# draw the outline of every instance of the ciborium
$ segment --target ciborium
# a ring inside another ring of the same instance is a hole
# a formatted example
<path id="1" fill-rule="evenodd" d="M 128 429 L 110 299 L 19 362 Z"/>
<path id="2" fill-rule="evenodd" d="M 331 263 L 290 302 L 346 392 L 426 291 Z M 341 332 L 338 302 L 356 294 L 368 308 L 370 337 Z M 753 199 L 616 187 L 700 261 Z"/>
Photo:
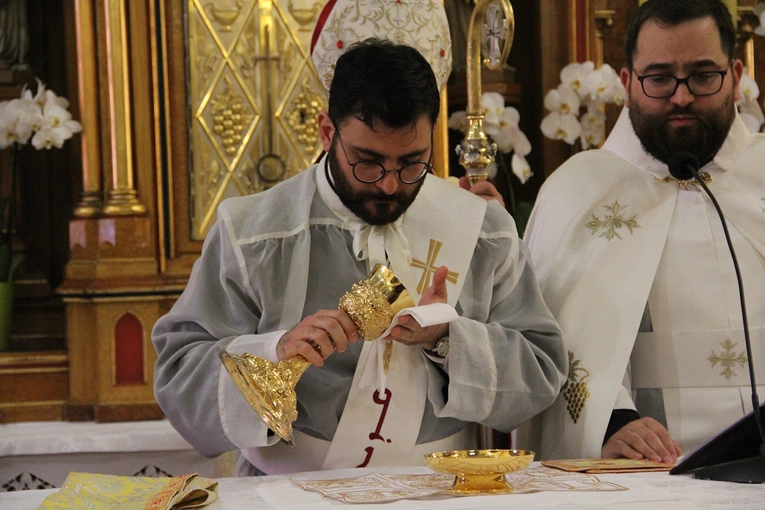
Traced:
<path id="1" fill-rule="evenodd" d="M 297 417 L 297 398 L 295 386 L 302 375 L 311 364 L 302 355 L 275 363 L 252 354 L 234 355 L 222 349 L 218 352 L 222 362 L 247 401 L 271 430 L 289 445 L 294 445 L 292 424 Z M 355 284 L 340 299 L 339 308 L 345 311 L 355 324 L 360 337 L 367 341 L 375 340 L 385 332 L 397 312 L 415 304 L 404 286 L 390 269 L 384 265 L 378 263 L 367 278 Z"/>

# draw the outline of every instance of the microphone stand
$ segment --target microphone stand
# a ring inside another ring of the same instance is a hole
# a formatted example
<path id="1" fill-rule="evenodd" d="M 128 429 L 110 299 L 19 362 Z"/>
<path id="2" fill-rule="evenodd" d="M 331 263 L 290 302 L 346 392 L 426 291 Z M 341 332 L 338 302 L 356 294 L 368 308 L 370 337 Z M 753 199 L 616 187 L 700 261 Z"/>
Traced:
<path id="1" fill-rule="evenodd" d="M 714 196 L 700 177 L 695 165 L 686 160 L 684 164 L 685 169 L 689 170 L 695 180 L 704 190 L 711 200 L 720 218 L 726 240 L 732 259 L 737 279 L 741 307 L 749 374 L 752 391 L 753 414 L 756 426 L 760 436 L 759 456 L 755 456 L 700 468 L 693 472 L 696 478 L 721 481 L 729 481 L 743 483 L 765 483 L 765 431 L 762 424 L 754 367 L 742 279 L 738 262 L 728 230 L 726 221 L 717 201 Z"/>

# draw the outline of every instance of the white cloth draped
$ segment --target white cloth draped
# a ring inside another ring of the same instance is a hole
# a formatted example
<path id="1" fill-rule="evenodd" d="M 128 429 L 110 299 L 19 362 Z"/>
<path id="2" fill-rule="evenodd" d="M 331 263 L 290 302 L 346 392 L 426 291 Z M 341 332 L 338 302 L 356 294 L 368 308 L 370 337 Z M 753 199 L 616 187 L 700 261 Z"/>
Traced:
<path id="1" fill-rule="evenodd" d="M 677 278 L 669 273 L 700 253 L 685 242 L 678 245 L 678 260 L 665 267 L 667 240 L 682 234 L 686 226 L 675 222 L 686 193 L 675 182 L 666 182 L 668 167 L 645 153 L 633 131 L 626 107 L 603 148 L 578 154 L 562 165 L 543 185 L 525 234 L 544 296 L 563 329 L 568 349 L 578 363 L 568 380 L 586 384 L 590 394 L 575 423 L 563 395 L 519 434 L 544 458 L 599 457 L 605 429 L 617 399 L 624 377 L 647 302 L 652 311 L 666 310 L 670 319 L 669 331 L 677 329 L 676 316 L 686 315 L 686 321 L 697 321 L 698 308 L 715 313 L 716 305 L 709 299 L 710 291 L 691 288 L 685 284 L 712 279 L 711 271 L 729 273 L 727 249 L 718 248 L 712 268 L 696 269 L 700 275 Z M 713 176 L 712 189 L 749 261 L 747 270 L 762 279 L 765 238 L 765 174 L 760 170 L 765 151 L 765 135 L 751 135 L 737 115 L 727 139 L 713 161 L 702 169 Z M 699 212 L 705 219 L 703 228 L 694 229 L 698 235 L 720 228 L 709 200 L 700 196 Z M 656 285 L 668 285 L 681 293 L 669 303 L 650 306 L 649 297 Z M 662 363 L 663 370 L 672 375 L 688 358 L 679 352 L 674 360 L 659 360 L 660 351 L 649 354 L 652 363 Z M 728 300 L 723 312 L 733 320 L 737 300 Z M 735 286 L 728 273 L 714 277 Z M 707 399 L 707 414 L 715 410 L 713 399 Z M 692 315 L 681 307 L 695 301 Z M 642 373 L 635 363 L 646 359 L 632 360 L 633 373 Z M 761 308 L 755 312 L 760 323 L 764 314 Z M 695 368 L 710 370 L 710 361 Z M 741 407 L 737 416 L 727 416 L 730 422 L 741 416 Z"/>

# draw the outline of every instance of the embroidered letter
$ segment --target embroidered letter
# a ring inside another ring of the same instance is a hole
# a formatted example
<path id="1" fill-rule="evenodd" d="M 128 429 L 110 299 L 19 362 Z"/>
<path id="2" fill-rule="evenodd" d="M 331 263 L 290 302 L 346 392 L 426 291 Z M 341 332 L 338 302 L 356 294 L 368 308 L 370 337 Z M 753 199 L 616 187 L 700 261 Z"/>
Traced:
<path id="1" fill-rule="evenodd" d="M 387 440 L 380 435 L 380 432 L 383 425 L 392 394 L 390 390 L 386 388 L 385 391 L 385 399 L 379 399 L 379 391 L 375 390 L 373 397 L 375 403 L 383 406 L 379 420 L 375 431 L 369 434 L 369 440 L 379 440 L 391 443 L 390 439 Z"/>
<path id="2" fill-rule="evenodd" d="M 365 448 L 366 456 L 364 460 L 361 464 L 356 466 L 358 468 L 366 467 L 371 459 L 372 455 L 374 451 L 374 447 L 368 446 L 370 447 Z"/>

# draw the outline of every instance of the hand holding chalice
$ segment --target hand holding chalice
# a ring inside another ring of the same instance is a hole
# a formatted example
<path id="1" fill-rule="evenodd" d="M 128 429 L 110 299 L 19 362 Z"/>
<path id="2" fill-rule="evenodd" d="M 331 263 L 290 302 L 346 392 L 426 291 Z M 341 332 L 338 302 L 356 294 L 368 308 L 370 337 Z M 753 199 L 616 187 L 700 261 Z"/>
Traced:
<path id="1" fill-rule="evenodd" d="M 248 402 L 268 426 L 272 430 L 288 444 L 293 445 L 292 424 L 297 417 L 297 397 L 294 389 L 301 376 L 311 364 L 302 354 L 275 363 L 251 354 L 237 355 L 221 350 L 219 355 L 230 375 Z M 397 312 L 414 304 L 408 292 L 392 271 L 382 264 L 377 264 L 367 279 L 357 283 L 340 299 L 339 306 L 352 320 L 360 337 L 366 340 L 375 340 L 386 330 Z M 310 346 L 321 357 L 321 346 L 314 342 Z M 309 350 L 305 353 L 310 357 L 315 357 Z M 330 335 L 329 341 L 335 344 Z"/>

